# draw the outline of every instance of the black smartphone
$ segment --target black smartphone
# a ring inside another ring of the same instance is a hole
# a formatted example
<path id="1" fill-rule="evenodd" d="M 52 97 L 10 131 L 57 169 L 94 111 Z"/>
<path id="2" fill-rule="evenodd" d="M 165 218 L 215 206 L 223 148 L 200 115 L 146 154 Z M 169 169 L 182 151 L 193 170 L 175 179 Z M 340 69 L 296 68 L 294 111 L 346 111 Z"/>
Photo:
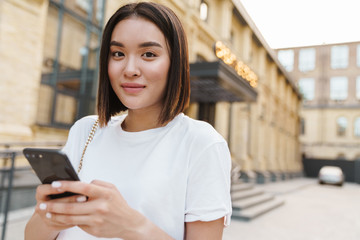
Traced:
<path id="1" fill-rule="evenodd" d="M 23 153 L 38 177 L 43 184 L 50 184 L 54 181 L 65 180 L 79 181 L 79 177 L 73 167 L 66 154 L 57 149 L 28 148 L 23 149 Z M 67 192 L 63 192 L 65 193 L 50 195 L 50 198 L 54 199 L 75 195 L 75 193 Z"/>

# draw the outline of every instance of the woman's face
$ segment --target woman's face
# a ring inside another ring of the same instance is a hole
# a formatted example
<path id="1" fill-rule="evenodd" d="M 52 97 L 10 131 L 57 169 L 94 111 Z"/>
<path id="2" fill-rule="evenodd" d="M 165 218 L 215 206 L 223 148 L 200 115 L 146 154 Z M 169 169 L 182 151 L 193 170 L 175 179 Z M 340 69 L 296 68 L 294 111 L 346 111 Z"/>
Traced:
<path id="1" fill-rule="evenodd" d="M 119 22 L 115 27 L 112 33 L 110 44 L 110 50 L 108 68 L 108 72 L 112 88 L 120 100 L 130 111 L 147 110 L 154 110 L 160 112 L 163 106 L 163 98 L 167 81 L 167 77 L 170 64 L 170 57 L 165 37 L 157 26 L 151 22 L 142 18 L 136 17 L 131 17 Z"/>

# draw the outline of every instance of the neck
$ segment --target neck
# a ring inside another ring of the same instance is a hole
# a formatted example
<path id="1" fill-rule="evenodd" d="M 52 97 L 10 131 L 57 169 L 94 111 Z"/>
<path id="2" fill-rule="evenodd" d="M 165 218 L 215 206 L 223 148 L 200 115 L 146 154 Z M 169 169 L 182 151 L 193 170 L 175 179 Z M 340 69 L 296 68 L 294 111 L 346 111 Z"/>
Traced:
<path id="1" fill-rule="evenodd" d="M 129 132 L 135 132 L 147 130 L 156 128 L 164 126 L 166 124 L 163 124 L 159 123 L 159 114 L 151 111 L 140 111 L 128 110 L 128 115 L 125 119 L 122 124 L 122 129 Z"/>

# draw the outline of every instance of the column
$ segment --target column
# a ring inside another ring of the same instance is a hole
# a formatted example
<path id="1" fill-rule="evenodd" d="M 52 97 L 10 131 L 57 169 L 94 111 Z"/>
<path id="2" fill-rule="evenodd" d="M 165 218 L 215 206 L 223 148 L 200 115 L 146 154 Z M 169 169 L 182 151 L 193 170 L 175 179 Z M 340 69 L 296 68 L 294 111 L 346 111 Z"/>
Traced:
<path id="1" fill-rule="evenodd" d="M 228 102 L 218 102 L 217 104 L 216 102 L 215 119 L 215 128 L 227 141 L 228 139 L 228 135 L 229 121 L 229 117 L 230 103 Z"/>

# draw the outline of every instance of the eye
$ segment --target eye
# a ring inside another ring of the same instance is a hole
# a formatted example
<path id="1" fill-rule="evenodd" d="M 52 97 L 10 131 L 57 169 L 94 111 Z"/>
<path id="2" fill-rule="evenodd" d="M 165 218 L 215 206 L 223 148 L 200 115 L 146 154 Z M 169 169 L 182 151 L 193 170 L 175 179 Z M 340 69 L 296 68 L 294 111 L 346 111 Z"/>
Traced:
<path id="1" fill-rule="evenodd" d="M 150 52 L 144 52 L 146 53 L 142 54 L 143 57 L 148 58 L 156 57 L 156 55 L 154 53 Z"/>
<path id="2" fill-rule="evenodd" d="M 124 55 L 124 53 L 117 51 L 115 51 L 111 53 L 112 56 L 117 58 L 125 56 Z"/>

